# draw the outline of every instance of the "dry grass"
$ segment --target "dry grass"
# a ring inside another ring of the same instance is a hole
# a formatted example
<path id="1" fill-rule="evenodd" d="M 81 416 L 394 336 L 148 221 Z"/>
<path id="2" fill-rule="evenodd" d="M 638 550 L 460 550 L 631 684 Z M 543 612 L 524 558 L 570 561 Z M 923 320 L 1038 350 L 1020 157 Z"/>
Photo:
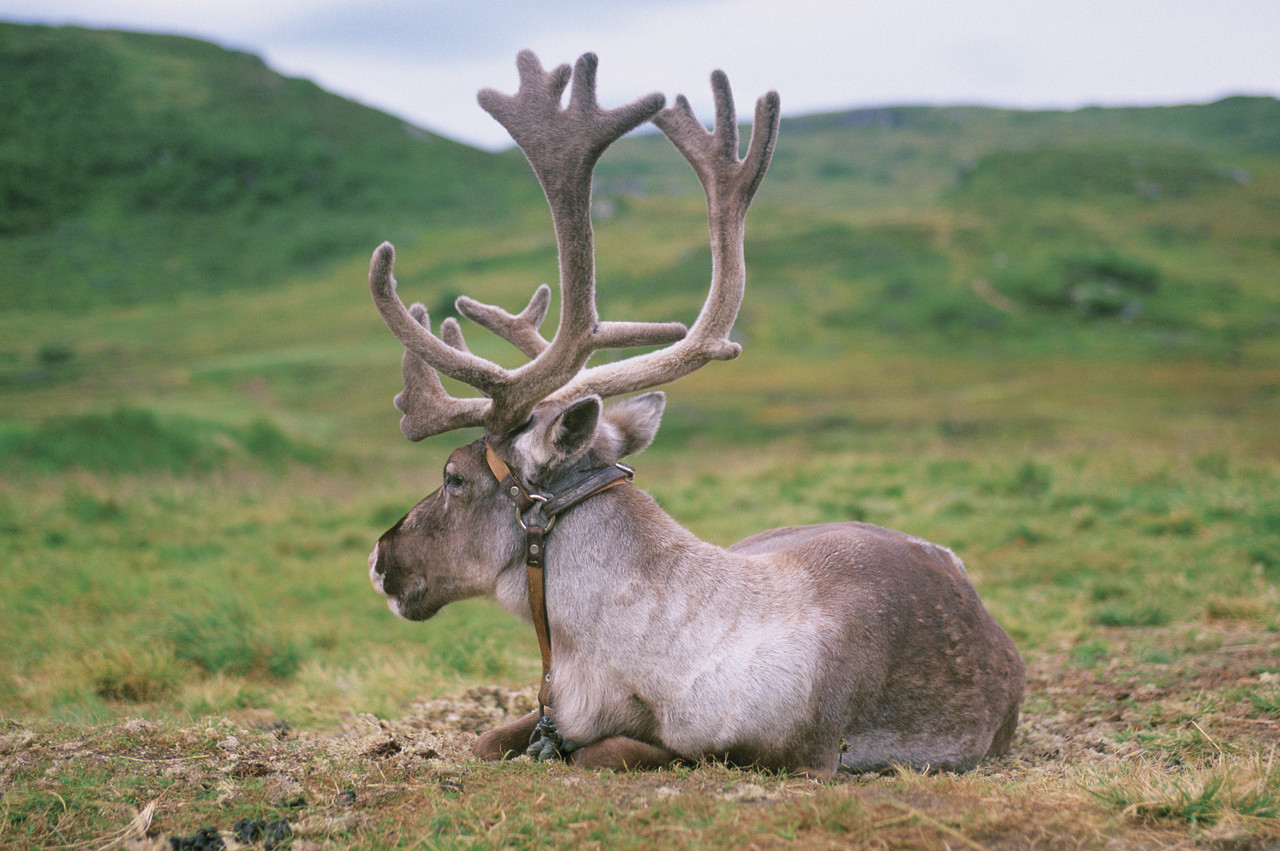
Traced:
<path id="1" fill-rule="evenodd" d="M 1280 655 L 1280 636 L 1209 623 L 1195 630 L 1118 631 L 1107 636 L 1118 665 L 1078 668 L 1067 653 L 1047 653 L 1032 664 L 1023 724 L 1010 752 L 967 775 L 933 775 L 904 771 L 888 775 L 842 776 L 832 785 L 710 764 L 635 774 L 582 772 L 559 764 L 479 764 L 468 753 L 475 732 L 529 710 L 533 692 L 480 686 L 452 698 L 415 703 L 397 717 L 349 716 L 329 732 L 297 730 L 258 711 L 192 723 L 128 720 L 95 727 L 6 722 L 0 737 L 4 796 L 0 841 L 5 847 L 162 847 L 167 837 L 189 835 L 206 823 L 227 832 L 238 819 L 290 820 L 295 848 L 469 847 L 952 848 L 1264 847 L 1280 840 L 1280 766 L 1275 749 L 1280 717 L 1248 697 L 1267 690 L 1274 675 L 1256 674 Z M 1137 659 L 1152 645 L 1174 648 L 1178 659 L 1135 683 Z"/>

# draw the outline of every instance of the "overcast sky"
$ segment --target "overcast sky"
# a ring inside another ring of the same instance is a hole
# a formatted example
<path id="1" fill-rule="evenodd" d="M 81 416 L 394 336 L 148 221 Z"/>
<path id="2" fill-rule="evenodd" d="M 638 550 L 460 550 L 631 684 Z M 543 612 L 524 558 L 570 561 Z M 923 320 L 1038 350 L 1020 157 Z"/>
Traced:
<path id="1" fill-rule="evenodd" d="M 124 28 L 191 35 L 261 55 L 280 73 L 312 79 L 326 88 L 462 141 L 492 148 L 510 143 L 502 129 L 476 106 L 475 93 L 486 86 L 515 91 L 515 52 L 530 46 L 548 67 L 592 50 L 600 56 L 600 100 L 611 107 L 652 91 L 687 95 L 701 115 L 710 118 L 708 75 L 716 67 L 727 71 L 744 116 L 755 97 L 773 87 L 781 93 L 784 115 L 871 105 L 964 103 L 1033 108 L 1204 102 L 1230 94 L 1280 94 L 1280 1 L 1266 0 L 705 0 L 365 0 L 0 0 L 0 20 Z"/>

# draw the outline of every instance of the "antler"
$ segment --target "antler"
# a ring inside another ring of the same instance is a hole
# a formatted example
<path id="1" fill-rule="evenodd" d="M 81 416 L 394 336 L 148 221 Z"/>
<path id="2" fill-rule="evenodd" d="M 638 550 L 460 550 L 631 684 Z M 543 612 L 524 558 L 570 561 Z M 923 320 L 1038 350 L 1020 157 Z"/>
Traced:
<path id="1" fill-rule="evenodd" d="M 683 337 L 687 329 L 680 323 L 599 322 L 595 301 L 594 260 L 590 213 L 591 176 L 600 155 L 613 141 L 649 118 L 663 106 L 664 96 L 656 93 L 619 109 L 601 110 L 595 97 L 596 56 L 587 53 L 577 61 L 569 103 L 563 109 L 559 102 L 572 74 L 567 64 L 546 72 L 532 52 L 524 51 L 518 56 L 519 89 L 513 97 L 486 88 L 479 96 L 480 104 L 505 126 L 525 154 L 543 186 L 552 212 L 560 258 L 561 315 L 556 335 L 549 344 L 537 331 L 549 301 L 549 290 L 539 287 L 527 308 L 516 316 L 468 298 L 458 299 L 458 311 L 511 342 L 533 360 L 518 369 L 506 370 L 469 352 L 456 325 L 442 327 L 443 340 L 431 333 L 424 309 L 417 317 L 397 297 L 391 271 L 395 252 L 386 242 L 375 252 L 369 272 L 373 299 L 389 328 L 421 364 L 405 363 L 406 390 L 397 397 L 397 405 L 404 413 L 401 429 L 411 441 L 465 425 L 482 425 L 497 433 L 521 424 L 537 403 L 572 379 L 598 349 L 668 344 Z M 457 399 L 446 394 L 432 369 L 479 389 L 489 400 Z"/>
<path id="2" fill-rule="evenodd" d="M 746 212 L 766 172 L 775 147 L 780 120 L 780 98 L 774 90 L 757 100 L 751 138 L 745 159 L 738 159 L 738 130 L 731 89 L 726 75 L 717 69 L 710 78 L 717 112 L 714 129 L 707 133 L 683 95 L 677 97 L 675 105 L 658 113 L 653 120 L 690 164 L 701 182 L 707 197 L 712 260 L 712 279 L 707 299 L 687 337 L 665 349 L 588 369 L 555 394 L 556 399 L 568 399 L 594 393 L 607 397 L 646 389 L 684 376 L 714 360 L 736 359 L 742 348 L 728 339 L 745 292 L 744 236 Z"/>
<path id="3" fill-rule="evenodd" d="M 507 370 L 468 351 L 455 320 L 446 320 L 438 337 L 431 333 L 426 310 L 419 304 L 407 310 L 397 295 L 391 272 L 395 250 L 386 242 L 375 252 L 370 269 L 371 292 L 384 321 L 407 349 L 403 365 L 405 390 L 396 397 L 403 432 L 411 441 L 462 426 L 482 425 L 496 433 L 521 425 L 538 402 L 545 398 L 568 399 L 594 392 L 607 396 L 647 388 L 682 376 L 712 360 L 734 358 L 741 348 L 727 339 L 742 299 L 745 277 L 742 245 L 746 210 L 771 157 L 778 124 L 778 97 L 772 92 L 757 104 L 757 122 L 746 160 L 737 160 L 737 131 L 727 78 L 719 71 L 711 79 L 717 102 L 717 126 L 710 135 L 701 127 L 685 99 L 658 114 L 665 99 L 657 93 L 617 109 L 601 110 L 595 95 L 596 56 L 584 54 L 572 72 L 566 64 L 546 72 L 532 52 L 521 51 L 517 63 L 521 84 L 513 97 L 487 88 L 478 95 L 481 106 L 506 127 L 527 157 L 547 196 L 556 232 L 560 268 L 561 312 L 557 332 L 549 344 L 538 331 L 549 302 L 550 290 L 543 284 L 518 316 L 463 296 L 456 301 L 459 312 L 510 342 L 533 360 L 516 370 Z M 654 119 L 690 162 L 707 192 L 713 254 L 712 288 L 690 335 L 681 323 L 599 322 L 596 304 L 590 205 L 591 178 L 597 160 L 610 143 L 657 113 Z M 600 349 L 673 344 L 666 349 L 583 371 L 591 354 Z M 476 388 L 489 399 L 459 399 L 446 394 L 436 371 Z M 567 107 L 561 107 L 561 97 L 572 76 L 573 85 Z"/>
<path id="4" fill-rule="evenodd" d="M 512 344 L 528 357 L 535 358 L 550 344 L 541 335 L 538 330 L 546 314 L 550 300 L 550 288 L 544 284 L 538 287 L 526 308 L 519 315 L 513 315 L 498 307 L 484 304 L 465 296 L 460 296 L 454 304 L 460 313 L 485 328 L 495 333 Z"/>

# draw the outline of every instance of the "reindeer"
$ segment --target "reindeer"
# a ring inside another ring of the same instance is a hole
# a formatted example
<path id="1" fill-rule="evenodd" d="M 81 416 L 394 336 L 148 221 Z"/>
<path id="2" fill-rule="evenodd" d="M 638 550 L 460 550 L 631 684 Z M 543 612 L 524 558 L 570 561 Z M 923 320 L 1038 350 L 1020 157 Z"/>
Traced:
<path id="1" fill-rule="evenodd" d="M 421 304 L 405 309 L 392 276 L 394 249 L 384 242 L 372 257 L 369 282 L 379 314 L 404 346 L 401 430 L 410 441 L 462 427 L 484 427 L 483 437 L 453 451 L 443 469 L 443 483 L 382 536 L 368 559 L 371 583 L 400 618 L 426 620 L 451 601 L 486 595 L 535 625 L 544 662 L 539 711 L 479 736 L 473 752 L 490 761 L 526 752 L 590 768 L 642 769 L 707 758 L 830 780 L 839 769 L 862 773 L 900 766 L 961 771 L 1007 749 L 1017 725 L 1025 668 L 1012 642 L 984 608 L 960 561 L 950 550 L 902 533 L 856 522 L 773 529 L 724 549 L 696 539 L 636 486 L 620 459 L 640 452 L 654 439 L 666 401 L 662 392 L 646 392 L 604 409 L 602 399 L 646 390 L 741 352 L 729 335 L 744 295 L 744 216 L 771 159 L 779 124 L 779 96 L 773 91 L 758 100 L 748 150 L 741 160 L 731 89 L 722 71 L 710 77 L 717 112 L 713 131 L 705 130 L 682 95 L 667 109 L 660 93 L 612 110 L 597 105 L 595 55 L 546 71 L 532 52 L 518 56 L 519 88 L 514 96 L 483 89 L 479 104 L 507 129 L 528 159 L 549 201 L 558 247 L 562 312 L 552 341 L 539 333 L 551 296 L 544 283 L 519 315 L 460 296 L 457 311 L 512 344 L 530 360 L 509 370 L 469 352 L 456 319 L 445 319 L 437 337 Z M 596 307 L 590 202 L 593 167 L 608 145 L 647 120 L 652 120 L 689 162 L 706 192 L 713 263 L 709 293 L 694 325 L 600 321 Z M 587 368 L 594 351 L 635 346 L 662 347 Z M 438 372 L 475 388 L 479 398 L 449 396 Z"/>

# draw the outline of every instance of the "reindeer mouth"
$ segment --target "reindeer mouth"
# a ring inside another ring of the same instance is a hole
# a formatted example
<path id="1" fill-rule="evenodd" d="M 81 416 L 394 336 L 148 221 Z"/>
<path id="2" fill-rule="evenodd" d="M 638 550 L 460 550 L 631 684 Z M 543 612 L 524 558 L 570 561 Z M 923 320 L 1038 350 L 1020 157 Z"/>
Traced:
<path id="1" fill-rule="evenodd" d="M 424 621 L 433 617 L 439 611 L 440 605 L 430 606 L 423 603 L 425 589 L 421 588 L 396 596 L 388 596 L 388 606 L 397 616 L 410 621 Z"/>
<path id="2" fill-rule="evenodd" d="M 374 586 L 385 598 L 389 610 L 400 618 L 411 621 L 424 621 L 429 619 L 437 613 L 440 607 L 424 605 L 423 600 L 425 589 L 419 589 L 401 594 L 391 594 L 383 592 L 376 581 Z"/>
<path id="3" fill-rule="evenodd" d="M 389 609 L 399 617 L 412 621 L 420 621 L 429 619 L 439 610 L 440 606 L 427 606 L 421 601 L 427 589 L 420 585 L 412 590 L 395 593 L 386 590 L 386 574 L 378 568 L 379 549 L 375 546 L 368 560 L 370 582 L 374 590 L 385 598 Z"/>

